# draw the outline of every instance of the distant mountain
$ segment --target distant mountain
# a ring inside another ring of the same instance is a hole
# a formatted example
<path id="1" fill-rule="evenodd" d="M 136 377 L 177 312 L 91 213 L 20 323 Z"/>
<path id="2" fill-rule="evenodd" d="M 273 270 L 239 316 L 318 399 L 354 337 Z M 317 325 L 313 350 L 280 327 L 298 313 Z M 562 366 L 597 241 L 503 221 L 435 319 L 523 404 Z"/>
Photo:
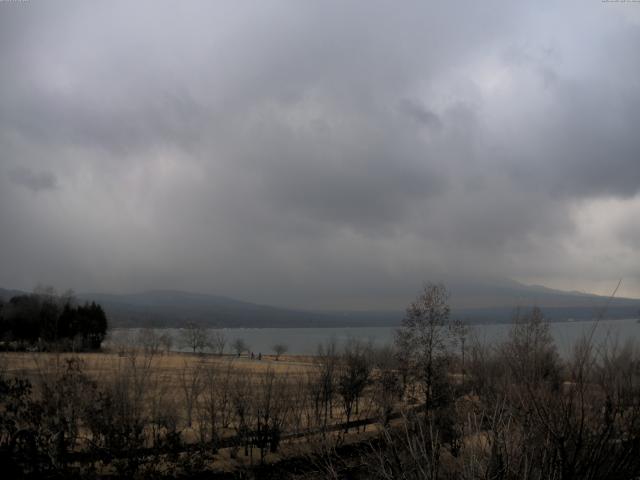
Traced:
<path id="1" fill-rule="evenodd" d="M 116 294 L 86 293 L 78 295 L 78 301 L 95 301 L 103 306 L 112 325 L 118 327 L 179 327 L 191 322 L 205 326 L 258 328 L 263 327 L 334 327 L 357 326 L 389 326 L 398 325 L 404 314 L 401 308 L 395 311 L 308 311 L 261 305 L 221 296 L 166 290 L 155 290 L 133 294 Z M 567 292 L 534 285 L 526 285 L 510 280 L 499 279 L 488 281 L 453 281 L 446 283 L 451 295 L 452 315 L 470 323 L 498 323 L 510 321 L 516 308 L 525 309 L 535 305 L 542 308 L 547 318 L 552 321 L 592 319 L 603 314 L 607 318 L 636 318 L 640 310 L 640 300 L 625 298 L 610 298 L 579 292 Z M 0 289 L 0 298 L 7 300 L 13 296 L 24 292 Z"/>
<path id="2" fill-rule="evenodd" d="M 612 319 L 638 317 L 640 310 L 640 300 L 620 297 L 613 298 L 581 292 L 568 292 L 537 285 L 527 285 L 508 279 L 496 279 L 488 281 L 476 282 L 471 281 L 461 282 L 452 282 L 448 287 L 451 294 L 452 313 L 460 318 L 473 322 L 506 322 L 512 318 L 515 310 L 519 308 L 524 309 L 536 306 L 542 308 L 547 318 L 552 321 L 561 321 L 570 319 L 581 320 L 603 317 Z"/>
<path id="3" fill-rule="evenodd" d="M 79 299 L 89 301 L 93 300 L 101 304 L 107 312 L 113 324 L 117 326 L 145 326 L 164 327 L 184 325 L 189 322 L 215 327 L 293 327 L 297 326 L 312 327 L 337 326 L 344 324 L 336 318 L 320 313 L 300 311 L 255 304 L 226 297 L 175 291 L 158 290 L 134 294 L 115 295 L 94 293 L 77 295 Z"/>
<path id="4" fill-rule="evenodd" d="M 118 295 L 91 293 L 77 295 L 80 301 L 96 301 L 104 307 L 113 325 L 118 326 L 144 326 L 165 327 L 182 326 L 189 322 L 214 327 L 244 327 L 249 328 L 274 327 L 324 327 L 397 325 L 402 317 L 402 312 L 365 312 L 361 311 L 339 312 L 328 312 L 308 311 L 261 305 L 221 296 L 164 290 L 156 290 L 142 293 Z"/>

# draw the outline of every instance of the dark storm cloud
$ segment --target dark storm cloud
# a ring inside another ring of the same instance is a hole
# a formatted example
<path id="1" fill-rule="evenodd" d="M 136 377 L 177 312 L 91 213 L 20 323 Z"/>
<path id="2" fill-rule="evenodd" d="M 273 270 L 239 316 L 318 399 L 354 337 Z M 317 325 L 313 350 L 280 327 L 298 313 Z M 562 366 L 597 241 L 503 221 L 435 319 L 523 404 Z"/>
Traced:
<path id="1" fill-rule="evenodd" d="M 375 307 L 401 305 L 424 280 L 467 275 L 587 281 L 598 276 L 598 248 L 583 212 L 613 197 L 618 214 L 633 208 L 640 184 L 639 91 L 640 59 L 633 50 L 640 40 L 640 23 L 632 12 L 601 4 L 538 2 L 534 5 L 490 1 L 461 4 L 410 2 L 398 6 L 383 2 L 254 2 L 140 2 L 0 4 L 0 222 L 3 226 L 0 285 L 26 288 L 39 281 L 82 290 L 139 290 L 149 288 L 180 288 L 214 292 L 283 305 Z M 639 254 L 635 234 L 619 233 L 625 261 L 613 261 L 600 271 L 614 272 Z M 29 192 L 47 190 L 46 198 Z"/>
<path id="2" fill-rule="evenodd" d="M 399 109 L 417 122 L 427 127 L 438 129 L 442 127 L 442 124 L 438 115 L 424 107 L 418 102 L 411 101 L 410 99 L 403 99 L 399 104 Z"/>
<path id="3" fill-rule="evenodd" d="M 7 172 L 10 180 L 16 184 L 27 188 L 35 192 L 43 190 L 56 189 L 56 179 L 52 172 L 35 172 L 26 167 L 17 167 Z"/>
<path id="4" fill-rule="evenodd" d="M 104 149 L 115 156 L 147 149 L 151 145 L 173 142 L 186 147 L 197 141 L 203 116 L 199 106 L 190 98 L 174 93 L 170 94 L 158 92 L 153 100 L 139 96 L 135 105 L 104 103 L 97 93 L 95 97 L 80 99 L 72 92 L 50 96 L 45 92 L 40 91 L 21 97 L 6 99 L 0 119 L 0 126 L 7 132 L 14 132 L 46 147 L 57 148 L 71 145 Z"/>

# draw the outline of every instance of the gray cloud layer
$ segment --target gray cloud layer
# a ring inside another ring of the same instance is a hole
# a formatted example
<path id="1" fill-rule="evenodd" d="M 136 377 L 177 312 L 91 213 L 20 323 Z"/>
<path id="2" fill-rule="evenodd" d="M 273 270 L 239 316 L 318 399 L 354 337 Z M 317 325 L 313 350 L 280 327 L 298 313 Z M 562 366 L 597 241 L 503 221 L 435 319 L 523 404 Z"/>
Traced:
<path id="1" fill-rule="evenodd" d="M 320 2 L 230 2 L 41 2 L 0 4 L 0 224 L 2 228 L 0 284 L 25 288 L 41 281 L 83 290 L 129 291 L 150 288 L 179 288 L 221 293 L 269 303 L 318 307 L 374 307 L 402 305 L 424 280 L 465 276 L 505 276 L 567 288 L 606 289 L 615 278 L 625 277 L 625 294 L 640 295 L 639 242 L 632 215 L 640 213 L 640 96 L 639 17 L 630 6 L 585 2 L 540 2 L 527 6 L 504 1 L 458 3 Z"/>

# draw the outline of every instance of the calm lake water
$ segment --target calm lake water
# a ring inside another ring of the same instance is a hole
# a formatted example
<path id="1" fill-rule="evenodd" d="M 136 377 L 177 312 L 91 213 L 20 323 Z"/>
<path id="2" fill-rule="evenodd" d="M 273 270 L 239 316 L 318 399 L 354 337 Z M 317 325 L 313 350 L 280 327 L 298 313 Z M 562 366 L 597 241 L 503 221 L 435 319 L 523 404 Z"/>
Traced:
<path id="1" fill-rule="evenodd" d="M 352 339 L 369 342 L 377 346 L 393 343 L 396 327 L 348 327 L 342 328 L 236 328 L 222 329 L 227 339 L 227 350 L 231 352 L 231 344 L 235 339 L 242 338 L 252 351 L 256 353 L 270 354 L 275 343 L 287 344 L 289 354 L 307 355 L 316 353 L 318 345 L 334 341 L 340 346 Z M 564 355 L 571 351 L 573 344 L 584 335 L 589 335 L 593 332 L 593 339 L 597 345 L 605 341 L 615 341 L 623 343 L 629 339 L 640 340 L 640 323 L 635 319 L 621 320 L 585 321 L 550 323 L 550 329 L 560 353 Z M 470 335 L 484 343 L 494 343 L 505 339 L 511 327 L 511 324 L 492 324 L 470 326 Z M 134 339 L 138 329 L 116 329 L 113 333 L 114 338 L 130 337 Z M 174 338 L 174 351 L 186 350 L 179 344 L 180 329 L 166 329 Z"/>

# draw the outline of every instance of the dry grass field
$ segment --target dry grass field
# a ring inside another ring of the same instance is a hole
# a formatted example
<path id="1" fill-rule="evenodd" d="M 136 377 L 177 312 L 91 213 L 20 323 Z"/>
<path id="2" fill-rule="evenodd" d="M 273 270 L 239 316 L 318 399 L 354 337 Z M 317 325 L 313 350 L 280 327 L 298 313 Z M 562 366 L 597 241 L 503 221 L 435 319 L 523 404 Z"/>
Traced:
<path id="1" fill-rule="evenodd" d="M 132 350 L 124 354 L 115 352 L 86 353 L 0 352 L 0 371 L 7 377 L 25 378 L 31 382 L 35 398 L 43 397 L 63 383 L 72 394 L 68 401 L 83 405 L 92 398 L 69 372 L 71 368 L 119 401 L 127 412 L 122 420 L 133 424 L 142 420 L 146 439 L 137 447 L 152 448 L 158 431 L 166 435 L 167 429 L 179 431 L 183 447 L 202 445 L 216 437 L 220 446 L 225 445 L 206 457 L 211 469 L 232 472 L 258 463 L 272 464 L 293 458 L 306 457 L 326 443 L 345 445 L 371 437 L 376 429 L 357 428 L 347 432 L 338 426 L 347 419 L 338 400 L 334 399 L 327 412 L 323 410 L 321 379 L 322 367 L 313 357 L 281 356 L 277 361 L 272 355 L 252 360 L 245 356 L 178 353 L 147 354 L 141 350 Z M 276 429 L 284 441 L 277 450 L 255 448 L 254 443 L 259 443 L 260 428 Z M 80 422 L 74 452 L 90 450 L 89 444 L 82 439 L 92 437 L 88 427 Z M 372 398 L 370 394 L 366 400 L 361 400 L 358 414 L 351 414 L 351 421 L 374 414 Z M 245 440 L 245 429 L 254 432 Z M 104 472 L 109 473 L 111 469 L 103 465 Z M 312 433 L 320 428 L 323 433 Z"/>
<path id="2" fill-rule="evenodd" d="M 266 355 L 260 360 L 251 360 L 247 356 L 195 354 L 171 352 L 155 355 L 150 360 L 154 373 L 160 373 L 163 378 L 170 379 L 179 375 L 184 369 L 199 366 L 206 367 L 225 368 L 229 367 L 236 371 L 256 373 L 264 373 L 270 370 L 278 374 L 299 374 L 308 372 L 317 368 L 313 361 L 313 357 L 305 356 L 281 356 L 277 362 L 274 357 Z M 0 356 L 0 366 L 7 374 L 18 375 L 24 375 L 30 378 L 34 378 L 42 374 L 65 366 L 67 360 L 73 358 L 78 359 L 82 362 L 84 372 L 96 379 L 107 378 L 119 371 L 133 360 L 140 361 L 147 358 L 142 352 L 134 352 L 124 355 L 113 352 L 77 353 L 12 352 L 2 352 Z"/>

